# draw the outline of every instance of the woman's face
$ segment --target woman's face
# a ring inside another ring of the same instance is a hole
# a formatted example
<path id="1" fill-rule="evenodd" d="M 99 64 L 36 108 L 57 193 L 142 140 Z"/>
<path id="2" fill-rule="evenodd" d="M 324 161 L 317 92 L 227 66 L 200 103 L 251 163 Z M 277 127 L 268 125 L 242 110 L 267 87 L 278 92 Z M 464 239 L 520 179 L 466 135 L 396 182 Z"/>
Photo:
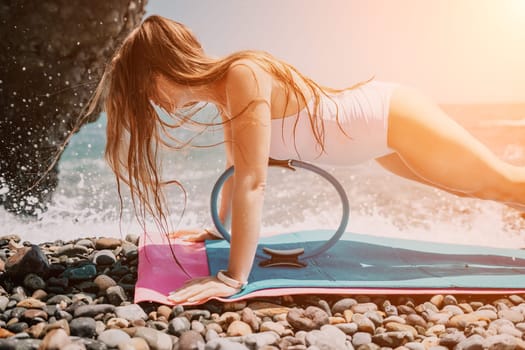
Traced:
<path id="1" fill-rule="evenodd" d="M 154 78 L 154 83 L 156 87 L 155 92 L 151 99 L 153 103 L 166 110 L 167 112 L 172 113 L 177 109 L 185 105 L 189 100 L 189 92 L 188 88 L 185 88 L 168 80 L 168 79 L 160 75 Z"/>

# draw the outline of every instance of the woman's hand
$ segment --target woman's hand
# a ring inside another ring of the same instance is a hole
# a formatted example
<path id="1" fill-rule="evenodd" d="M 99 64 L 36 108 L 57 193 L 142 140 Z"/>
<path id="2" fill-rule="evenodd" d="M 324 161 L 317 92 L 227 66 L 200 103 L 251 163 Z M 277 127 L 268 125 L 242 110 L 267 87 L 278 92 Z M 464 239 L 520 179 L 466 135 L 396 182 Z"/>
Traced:
<path id="1" fill-rule="evenodd" d="M 215 236 L 210 229 L 186 229 L 177 231 L 168 234 L 169 238 L 180 238 L 185 241 L 190 242 L 201 242 L 207 240 L 217 240 L 222 238 Z"/>
<path id="2" fill-rule="evenodd" d="M 236 294 L 240 289 L 233 288 L 220 281 L 215 277 L 210 276 L 206 277 L 197 278 L 186 282 L 183 287 L 171 293 L 168 297 L 169 300 L 175 303 L 180 303 L 187 302 L 191 303 L 204 302 L 212 297 L 227 297 Z"/>

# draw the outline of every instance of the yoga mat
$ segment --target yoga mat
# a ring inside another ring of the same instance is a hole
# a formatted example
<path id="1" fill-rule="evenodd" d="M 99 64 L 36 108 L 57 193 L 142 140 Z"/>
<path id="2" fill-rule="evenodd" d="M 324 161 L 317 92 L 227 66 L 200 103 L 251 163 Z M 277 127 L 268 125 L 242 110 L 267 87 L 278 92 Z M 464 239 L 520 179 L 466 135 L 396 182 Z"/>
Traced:
<path id="1" fill-rule="evenodd" d="M 276 296 L 288 294 L 434 294 L 438 293 L 489 294 L 525 293 L 525 251 L 519 250 L 439 243 L 400 239 L 345 233 L 339 242 L 325 253 L 306 260 L 307 268 L 278 267 L 264 268 L 258 266 L 262 258 L 256 257 L 247 288 L 230 298 L 215 298 L 224 301 L 233 301 L 259 296 Z M 152 237 L 140 245 L 138 278 L 135 293 L 135 302 L 148 301 L 170 304 L 166 297 L 170 291 L 177 289 L 189 278 L 176 264 L 171 254 L 170 245 L 166 238 Z M 222 240 L 191 244 L 172 241 L 171 247 L 191 277 L 207 276 L 227 267 L 230 244 Z M 317 247 L 332 235 L 333 231 L 314 230 L 261 238 L 258 255 L 263 255 L 262 246 L 281 249 L 303 247 L 307 250 Z"/>

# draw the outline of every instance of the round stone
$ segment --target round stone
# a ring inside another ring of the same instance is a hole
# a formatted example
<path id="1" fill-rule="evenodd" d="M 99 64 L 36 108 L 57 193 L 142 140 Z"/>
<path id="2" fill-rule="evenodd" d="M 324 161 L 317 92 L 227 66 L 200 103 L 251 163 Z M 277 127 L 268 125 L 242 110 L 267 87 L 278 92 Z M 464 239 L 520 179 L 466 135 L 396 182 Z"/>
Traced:
<path id="1" fill-rule="evenodd" d="M 96 322 L 93 318 L 85 317 L 78 317 L 80 318 L 75 318 L 69 323 L 71 335 L 76 336 L 82 337 L 89 338 L 93 337 L 96 333 Z"/>
<path id="2" fill-rule="evenodd" d="M 525 323 L 521 322 L 522 323 L 517 323 L 515 326 L 516 328 L 522 332 L 525 332 Z"/>
<path id="3" fill-rule="evenodd" d="M 362 345 L 367 344 L 372 342 L 372 337 L 370 333 L 364 332 L 356 332 L 352 337 L 352 345 L 357 348 L 358 347 Z"/>
<path id="4" fill-rule="evenodd" d="M 306 345 L 310 347 L 314 346 L 320 349 L 329 349 L 340 350 L 347 349 L 346 342 L 346 335 L 340 330 L 336 327 L 331 325 L 323 325 L 320 330 L 313 330 L 307 333 L 306 338 Z"/>
<path id="5" fill-rule="evenodd" d="M 407 324 L 414 326 L 416 326 L 417 325 L 425 328 L 427 325 L 427 323 L 423 317 L 417 314 L 411 314 L 407 316 L 406 320 Z"/>
<path id="6" fill-rule="evenodd" d="M 168 327 L 168 332 L 176 336 L 180 336 L 183 333 L 189 330 L 190 330 L 191 325 L 189 320 L 185 317 L 175 317 L 169 322 Z M 222 329 L 219 331 L 222 332 Z"/>
<path id="7" fill-rule="evenodd" d="M 395 348 L 405 343 L 414 341 L 414 338 L 411 332 L 405 331 L 392 331 L 390 332 L 379 333 L 372 336 L 372 341 L 376 344 L 380 346 L 385 347 Z"/>
<path id="8" fill-rule="evenodd" d="M 444 296 L 439 294 L 440 295 L 434 295 L 430 300 L 430 302 L 438 308 L 441 308 L 443 304 L 444 298 Z"/>
<path id="9" fill-rule="evenodd" d="M 456 298 L 452 295 L 446 295 L 443 300 L 444 305 L 457 305 L 458 303 Z"/>
<path id="10" fill-rule="evenodd" d="M 70 340 L 68 334 L 62 329 L 54 329 L 47 333 L 43 340 L 40 348 L 45 349 L 64 349 L 69 343 L 70 345 Z"/>
<path id="11" fill-rule="evenodd" d="M 429 337 L 438 336 L 445 332 L 445 326 L 442 324 L 438 324 L 428 328 L 425 333 L 425 336 Z"/>
<path id="12" fill-rule="evenodd" d="M 130 323 L 128 320 L 122 318 L 114 317 L 113 317 L 106 322 L 107 328 L 117 328 L 121 329 L 129 327 Z"/>
<path id="13" fill-rule="evenodd" d="M 455 347 L 458 344 L 466 339 L 465 333 L 457 331 L 455 332 L 449 333 L 445 333 L 441 334 L 439 340 L 439 344 L 446 347 L 450 349 Z"/>
<path id="14" fill-rule="evenodd" d="M 114 249 L 120 246 L 121 244 L 121 240 L 119 239 L 111 238 L 107 237 L 103 237 L 96 240 L 95 244 L 95 248 L 98 250 L 109 249 Z"/>
<path id="15" fill-rule="evenodd" d="M 181 349 L 196 349 L 201 348 L 205 345 L 205 341 L 204 339 L 200 333 L 192 330 L 190 330 L 181 334 L 178 341 L 178 348 Z"/>
<path id="16" fill-rule="evenodd" d="M 93 304 L 89 305 L 84 305 L 77 307 L 74 311 L 74 316 L 77 317 L 94 317 L 99 314 L 113 313 L 115 310 L 115 306 L 110 304 Z"/>
<path id="17" fill-rule="evenodd" d="M 519 348 L 517 349 L 523 348 L 524 345 L 522 340 L 513 336 L 506 334 L 497 334 L 499 335 L 494 335 L 484 339 L 483 344 L 483 349 L 514 349 Z"/>
<path id="18" fill-rule="evenodd" d="M 458 349 L 469 350 L 483 350 L 483 345 L 484 339 L 481 335 L 477 334 L 474 334 L 458 343 L 457 347 Z"/>
<path id="19" fill-rule="evenodd" d="M 101 341 L 109 347 L 117 348 L 121 344 L 130 343 L 131 337 L 125 332 L 121 330 L 115 329 L 104 330 L 98 337 L 98 340 Z"/>
<path id="20" fill-rule="evenodd" d="M 329 324 L 329 318 L 325 311 L 317 307 L 313 306 L 310 306 L 305 309 L 294 308 L 289 311 L 287 316 L 287 320 L 292 327 L 298 330 L 302 330 L 309 331 L 314 329 L 318 329 L 324 325 Z"/>
<path id="21" fill-rule="evenodd" d="M 24 299 L 17 303 L 17 307 L 31 309 L 44 309 L 45 305 L 47 304 L 37 299 L 31 297 L 29 298 Z"/>
<path id="22" fill-rule="evenodd" d="M 93 249 L 96 247 L 91 239 L 79 239 L 76 243 L 77 246 L 82 246 L 88 248 Z"/>
<path id="23" fill-rule="evenodd" d="M 398 316 L 390 316 L 386 318 L 381 323 L 387 324 L 385 323 L 394 322 L 404 324 L 408 323 L 407 322 L 406 319 Z"/>
<path id="24" fill-rule="evenodd" d="M 250 326 L 244 322 L 240 321 L 233 321 L 228 327 L 226 334 L 231 337 L 236 336 L 242 336 L 253 333 L 252 332 L 252 330 Z"/>
<path id="25" fill-rule="evenodd" d="M 97 251 L 94 255 L 92 259 L 93 263 L 100 266 L 112 265 L 116 263 L 116 258 L 114 254 L 111 250 L 104 249 L 104 250 Z"/>
<path id="26" fill-rule="evenodd" d="M 39 276 L 35 274 L 28 274 L 24 279 L 24 286 L 30 289 L 31 290 L 45 289 L 46 285 L 46 282 Z"/>
<path id="27" fill-rule="evenodd" d="M 384 310 L 387 316 L 397 316 L 399 314 L 396 306 L 392 305 L 389 305 L 385 306 Z"/>
<path id="28" fill-rule="evenodd" d="M 5 296 L 1 295 L 0 298 L 0 312 L 4 312 L 6 309 L 10 299 Z"/>
<path id="29" fill-rule="evenodd" d="M 368 311 L 363 315 L 373 322 L 376 327 L 381 325 L 384 321 L 385 322 L 382 315 L 379 311 Z M 401 322 L 404 322 L 404 320 L 399 318 L 398 316 L 390 316 L 387 318 L 396 318 L 400 319 Z"/>
<path id="30" fill-rule="evenodd" d="M 230 340 L 225 338 L 217 338 L 212 340 L 207 343 L 204 349 L 207 350 L 248 350 L 250 349 L 243 344 L 236 342 Z"/>
<path id="31" fill-rule="evenodd" d="M 345 310 L 350 310 L 353 306 L 357 304 L 356 300 L 352 298 L 343 298 L 335 303 L 332 307 L 332 313 L 334 314 L 339 313 L 343 314 Z"/>
<path id="32" fill-rule="evenodd" d="M 449 321 L 447 325 L 450 327 L 462 329 L 468 324 L 482 320 L 486 320 L 488 318 L 481 314 L 479 314 L 477 310 L 476 312 L 468 314 L 457 315 L 452 317 Z"/>
<path id="33" fill-rule="evenodd" d="M 27 309 L 22 315 L 22 319 L 26 320 L 30 323 L 37 318 L 44 319 L 42 320 L 47 320 L 48 318 L 48 314 L 46 311 L 39 309 Z"/>
<path id="34" fill-rule="evenodd" d="M 145 339 L 150 349 L 165 350 L 172 350 L 173 344 L 172 337 L 165 333 L 161 331 L 154 329 L 146 327 L 137 327 L 136 330 L 135 336 Z"/>
<path id="35" fill-rule="evenodd" d="M 254 332 L 258 332 L 259 330 L 260 324 L 259 320 L 252 309 L 247 307 L 241 311 L 241 320 L 246 323 L 251 327 Z"/>
<path id="36" fill-rule="evenodd" d="M 357 313 L 352 316 L 352 320 L 357 326 L 359 331 L 373 334 L 375 331 L 375 326 L 373 322 L 362 314 Z"/>
<path id="37" fill-rule="evenodd" d="M 122 304 L 122 302 L 127 301 L 127 297 L 125 292 L 123 288 L 121 286 L 117 285 L 118 286 L 112 286 L 108 288 L 107 287 L 106 294 L 109 302 L 114 305 L 118 306 Z"/>
<path id="38" fill-rule="evenodd" d="M 389 331 L 406 331 L 411 332 L 414 338 L 416 337 L 418 333 L 416 329 L 413 327 L 409 325 L 395 322 L 390 322 L 385 325 L 385 328 Z"/>
<path id="39" fill-rule="evenodd" d="M 199 333 L 199 334 L 204 335 L 206 334 L 206 329 L 204 325 L 200 322 L 196 320 L 195 320 L 191 322 L 191 330 L 192 330 Z"/>
<path id="40" fill-rule="evenodd" d="M 139 305 L 135 304 L 131 304 L 129 305 L 116 307 L 115 309 L 115 313 L 118 317 L 123 318 L 127 320 L 132 322 L 136 320 L 147 320 L 148 318 L 147 314 L 144 311 Z"/>
<path id="41" fill-rule="evenodd" d="M 123 242 L 122 245 L 122 253 L 126 258 L 130 260 L 136 258 L 138 255 L 138 250 L 137 246 L 131 243 L 127 242 Z"/>
<path id="42" fill-rule="evenodd" d="M 38 300 L 43 300 L 47 298 L 48 294 L 45 290 L 42 289 L 38 289 L 34 291 L 31 297 Z"/>
<path id="43" fill-rule="evenodd" d="M 510 294 L 509 299 L 514 305 L 518 305 L 524 303 L 525 303 L 525 299 L 522 297 L 518 295 L 511 295 Z"/>
<path id="44" fill-rule="evenodd" d="M 71 280 L 76 281 L 89 280 L 93 278 L 97 275 L 97 271 L 95 265 L 90 264 L 86 264 L 86 265 L 80 267 L 74 268 L 70 268 L 65 271 L 64 272 L 64 277 L 68 278 Z"/>
<path id="45" fill-rule="evenodd" d="M 177 307 L 175 307 L 172 313 L 174 316 L 185 317 L 190 321 L 197 320 L 201 321 L 203 319 L 210 319 L 211 315 L 210 311 L 205 309 L 192 309 L 184 311 L 179 313 L 175 311 Z M 227 312 L 224 314 L 231 314 L 238 315 L 237 313 L 233 312 Z"/>
<path id="46" fill-rule="evenodd" d="M 22 333 L 26 331 L 29 327 L 29 325 L 25 322 L 14 322 L 7 325 L 7 329 L 11 332 L 16 333 Z"/>
<path id="47" fill-rule="evenodd" d="M 160 305 L 157 309 L 157 313 L 158 315 L 163 317 L 167 320 L 169 320 L 172 312 L 172 308 L 171 308 L 166 305 Z"/>
<path id="48" fill-rule="evenodd" d="M 413 308 L 407 305 L 401 305 L 397 306 L 398 311 L 400 314 L 404 314 L 409 315 L 414 314 L 417 312 Z"/>
<path id="49" fill-rule="evenodd" d="M 116 286 L 117 284 L 114 279 L 106 275 L 102 274 L 103 275 L 98 275 L 94 280 L 94 282 L 98 287 L 100 291 L 104 292 L 110 287 Z"/>
<path id="50" fill-rule="evenodd" d="M 497 312 L 495 309 L 481 308 L 477 310 L 472 314 L 478 315 L 477 316 L 481 319 L 487 319 L 491 321 L 498 319 Z"/>
<path id="51" fill-rule="evenodd" d="M 130 342 L 130 350 L 132 349 L 135 350 L 150 350 L 150 348 L 147 342 L 142 338 L 137 337 L 133 337 Z"/>
<path id="52" fill-rule="evenodd" d="M 280 336 L 283 336 L 286 330 L 284 326 L 282 324 L 274 322 L 263 322 L 260 327 L 260 331 L 263 332 L 268 331 L 272 331 L 276 333 Z"/>
<path id="53" fill-rule="evenodd" d="M 422 343 L 416 342 L 409 342 L 400 347 L 404 346 L 404 347 L 409 350 L 426 350 L 426 348 Z M 399 347 L 397 349 L 401 348 Z"/>
<path id="54" fill-rule="evenodd" d="M 522 313 L 516 310 L 510 309 L 499 310 L 498 315 L 499 317 L 510 321 L 514 323 L 519 323 L 524 321 L 524 317 Z"/>
<path id="55" fill-rule="evenodd" d="M 129 242 L 137 246 L 138 246 L 140 237 L 140 235 L 132 233 L 130 233 L 126 235 L 125 240 L 127 242 Z"/>
<path id="56" fill-rule="evenodd" d="M 55 254 L 58 256 L 64 255 L 70 257 L 87 254 L 89 251 L 87 247 L 79 245 L 71 244 L 67 244 L 65 245 L 60 247 L 56 250 Z"/>
<path id="57" fill-rule="evenodd" d="M 355 313 L 365 314 L 366 312 L 373 311 L 377 311 L 377 305 L 373 303 L 361 303 L 359 304 L 353 305 L 351 308 L 351 310 Z"/>
<path id="58" fill-rule="evenodd" d="M 455 305 L 445 305 L 442 310 L 443 312 L 447 312 L 448 313 L 452 316 L 463 314 L 465 313 L 463 311 L 459 306 Z"/>
<path id="59" fill-rule="evenodd" d="M 319 299 L 318 305 L 321 309 L 325 311 L 329 317 L 333 316 L 329 305 L 327 301 L 321 299 L 320 301 Z"/>
<path id="60" fill-rule="evenodd" d="M 341 324 L 336 324 L 335 326 L 346 334 L 349 335 L 351 335 L 355 334 L 358 330 L 357 325 L 354 323 L 339 323 Z"/>
<path id="61" fill-rule="evenodd" d="M 71 298 L 67 297 L 69 296 L 59 294 L 49 298 L 46 303 L 49 305 L 61 304 L 63 301 L 66 305 L 70 305 L 72 302 Z"/>

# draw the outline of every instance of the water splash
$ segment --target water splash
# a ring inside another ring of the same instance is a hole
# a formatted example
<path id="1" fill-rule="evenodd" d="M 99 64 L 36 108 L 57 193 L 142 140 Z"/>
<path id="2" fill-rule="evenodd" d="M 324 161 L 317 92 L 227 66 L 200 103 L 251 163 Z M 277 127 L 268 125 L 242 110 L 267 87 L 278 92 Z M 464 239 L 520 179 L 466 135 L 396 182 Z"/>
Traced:
<path id="1" fill-rule="evenodd" d="M 347 230 L 358 233 L 422 240 L 433 242 L 445 242 L 515 248 L 525 246 L 525 222 L 516 211 L 496 203 L 456 197 L 442 191 L 410 182 L 387 173 L 371 161 L 355 167 L 343 169 L 329 169 L 342 183 L 350 199 L 350 221 Z M 103 236 L 122 237 L 129 233 L 142 233 L 141 229 L 135 220 L 128 194 L 124 193 L 123 221 L 119 221 L 119 205 L 114 178 L 103 158 L 105 122 L 103 118 L 97 122 L 86 126 L 75 136 L 60 162 L 60 182 L 49 210 L 36 219 L 16 217 L 0 209 L 1 234 L 18 234 L 24 239 L 35 243 L 60 239 L 67 240 L 82 237 Z M 337 228 L 341 215 L 341 207 L 335 190 L 324 180 L 316 175 L 303 170 L 292 172 L 277 168 L 270 168 L 262 226 L 265 233 L 274 233 L 316 228 Z M 184 184 L 189 196 L 188 206 L 180 227 L 206 227 L 210 225 L 209 196 L 214 182 L 225 167 L 221 146 L 209 149 L 193 149 L 175 154 L 169 153 L 165 160 L 166 174 L 178 179 Z M 183 206 L 183 197 L 175 186 L 167 192 L 172 212 L 172 222 L 177 223 Z M 525 153 L 522 145 L 514 144 L 508 155 L 518 157 Z M 218 135 L 214 135 L 203 142 L 215 142 Z"/>

